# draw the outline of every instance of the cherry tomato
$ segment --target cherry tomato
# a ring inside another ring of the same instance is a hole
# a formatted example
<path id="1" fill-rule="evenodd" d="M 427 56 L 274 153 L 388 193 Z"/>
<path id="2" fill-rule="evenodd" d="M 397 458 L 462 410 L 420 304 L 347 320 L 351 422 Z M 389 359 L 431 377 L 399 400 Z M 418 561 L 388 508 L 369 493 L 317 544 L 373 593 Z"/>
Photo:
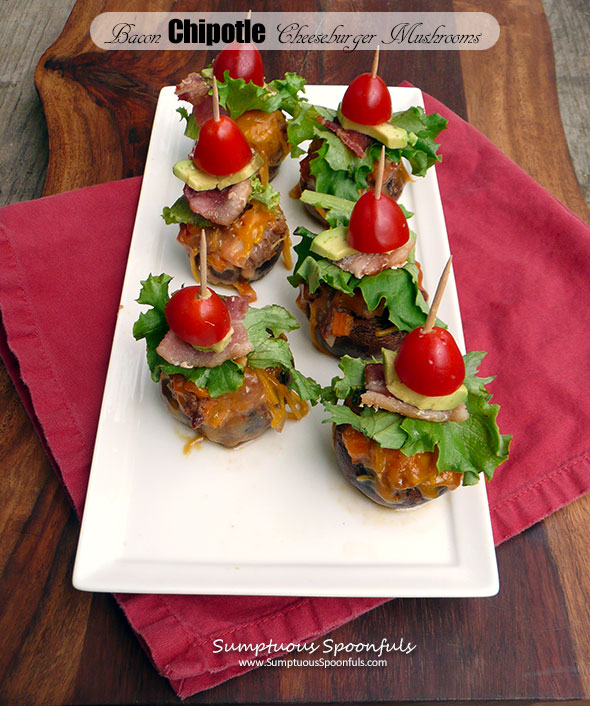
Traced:
<path id="1" fill-rule="evenodd" d="M 465 368 L 463 359 L 453 336 L 446 330 L 436 326 L 424 334 L 421 327 L 415 329 L 408 334 L 403 341 L 396 356 L 394 365 L 398 376 L 403 383 L 412 390 L 423 395 L 432 396 L 441 396 L 450 394 L 457 390 L 463 382 L 465 377 Z"/>
<path id="2" fill-rule="evenodd" d="M 375 125 L 388 121 L 392 114 L 392 106 L 390 94 L 384 81 L 378 76 L 372 77 L 370 73 L 363 73 L 355 78 L 351 83 L 345 93 L 341 105 L 341 112 L 348 119 L 363 125 Z"/>
<path id="3" fill-rule="evenodd" d="M 239 43 L 234 41 L 221 50 L 213 62 L 213 72 L 218 81 L 224 82 L 224 73 L 227 69 L 231 78 L 235 79 L 242 78 L 247 82 L 252 81 L 255 85 L 264 86 L 264 71 L 262 58 L 258 49 L 252 43 Z"/>
<path id="4" fill-rule="evenodd" d="M 370 253 L 382 253 L 396 249 L 407 243 L 410 236 L 407 221 L 399 205 L 389 195 L 383 194 L 377 200 L 373 191 L 369 191 L 361 196 L 353 208 L 349 224 L 347 240 L 350 246 L 361 252 Z"/>
<path id="5" fill-rule="evenodd" d="M 218 122 L 212 118 L 206 121 L 201 128 L 198 140 L 193 151 L 193 162 L 198 168 L 215 175 L 227 175 L 240 171 L 252 158 L 252 151 L 242 132 L 234 121 L 227 116 L 221 116 Z"/>
<path id="6" fill-rule="evenodd" d="M 208 290 L 210 296 L 200 298 L 200 286 L 189 286 L 176 291 L 165 306 L 165 316 L 172 331 L 183 340 L 192 345 L 202 347 L 212 346 L 225 338 L 231 329 L 231 321 L 228 309 L 223 300 L 212 290 Z"/>

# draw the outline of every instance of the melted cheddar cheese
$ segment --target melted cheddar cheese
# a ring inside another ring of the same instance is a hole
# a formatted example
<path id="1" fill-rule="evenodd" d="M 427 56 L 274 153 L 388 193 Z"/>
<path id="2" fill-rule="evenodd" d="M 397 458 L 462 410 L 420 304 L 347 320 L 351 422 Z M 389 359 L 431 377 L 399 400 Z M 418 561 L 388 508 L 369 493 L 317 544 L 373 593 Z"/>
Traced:
<path id="1" fill-rule="evenodd" d="M 219 273 L 229 268 L 243 268 L 256 245 L 261 242 L 267 228 L 273 228 L 279 217 L 258 201 L 253 201 L 251 207 L 246 209 L 241 216 L 228 227 L 210 227 L 205 229 L 207 241 L 207 259 L 210 266 Z M 178 241 L 184 245 L 190 256 L 198 253 L 201 231 L 200 227 L 182 223 L 178 237 Z"/>
<path id="2" fill-rule="evenodd" d="M 286 419 L 301 419 L 309 412 L 309 404 L 278 380 L 275 369 L 253 369 L 246 366 L 244 370 L 244 382 L 236 391 L 212 399 L 205 388 L 200 388 L 179 374 L 171 375 L 163 387 L 164 394 L 174 415 L 186 423 L 201 436 L 228 446 L 233 446 L 260 435 L 269 426 L 279 431 L 283 428 Z M 190 440 L 194 445 L 197 440 Z"/>
<path id="3" fill-rule="evenodd" d="M 260 174 L 262 183 L 266 185 L 269 176 L 268 171 L 270 167 L 277 166 L 289 154 L 289 147 L 286 140 L 286 134 L 287 124 L 284 116 L 280 110 L 272 113 L 267 113 L 257 110 L 252 110 L 244 113 L 235 120 L 250 145 L 264 159 L 264 168 Z"/>
<path id="4" fill-rule="evenodd" d="M 395 502 L 403 499 L 404 491 L 411 488 L 418 488 L 424 498 L 432 499 L 438 497 L 440 487 L 445 486 L 450 490 L 457 488 L 461 482 L 462 474 L 451 471 L 439 472 L 436 464 L 438 452 L 419 453 L 408 457 L 398 450 L 381 448 L 378 444 L 350 426 L 346 426 L 342 431 L 342 440 L 353 464 L 362 464 L 374 472 L 374 478 L 368 475 L 366 481 L 374 480 L 375 490 L 379 496 L 388 502 Z"/>

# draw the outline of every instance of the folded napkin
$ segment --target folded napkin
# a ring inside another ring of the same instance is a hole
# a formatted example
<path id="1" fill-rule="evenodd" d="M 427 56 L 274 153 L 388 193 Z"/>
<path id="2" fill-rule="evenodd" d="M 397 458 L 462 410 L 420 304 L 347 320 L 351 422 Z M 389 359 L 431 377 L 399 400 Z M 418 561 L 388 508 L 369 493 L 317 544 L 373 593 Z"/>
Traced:
<path id="1" fill-rule="evenodd" d="M 431 97 L 425 96 L 427 111 L 438 111 L 449 119 L 449 128 L 440 137 L 444 162 L 437 168 L 458 285 L 467 348 L 489 350 L 481 372 L 498 374 L 491 387 L 496 402 L 501 403 L 500 429 L 514 434 L 510 460 L 499 469 L 488 487 L 495 540 L 499 544 L 590 489 L 589 443 L 582 430 L 590 428 L 590 400 L 584 392 L 590 380 L 587 332 L 590 328 L 590 309 L 573 305 L 586 289 L 590 256 L 590 229 L 515 165 L 478 132 Z M 0 210 L 0 305 L 4 327 L 0 340 L 0 352 L 50 457 L 66 487 L 79 515 L 82 510 L 111 343 L 140 184 L 135 178 L 10 206 Z M 384 602 L 380 599 L 339 599 L 196 596 L 119 595 L 118 601 L 155 665 L 183 698 L 244 672 L 235 654 L 213 654 L 212 641 L 222 635 L 226 642 L 306 642 Z"/>

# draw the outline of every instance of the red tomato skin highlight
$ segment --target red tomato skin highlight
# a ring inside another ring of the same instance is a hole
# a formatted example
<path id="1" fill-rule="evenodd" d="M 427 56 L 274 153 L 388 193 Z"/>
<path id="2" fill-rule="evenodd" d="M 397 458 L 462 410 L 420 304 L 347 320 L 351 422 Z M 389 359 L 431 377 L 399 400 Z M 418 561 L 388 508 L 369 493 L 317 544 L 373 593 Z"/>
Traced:
<path id="1" fill-rule="evenodd" d="M 410 236 L 409 228 L 405 217 L 399 205 L 389 195 L 383 194 L 377 200 L 373 191 L 369 191 L 362 195 L 353 208 L 349 224 L 347 240 L 352 247 L 361 252 L 368 253 L 384 253 L 398 248 L 406 244 Z"/>
<path id="2" fill-rule="evenodd" d="M 209 288 L 209 297 L 200 299 L 200 286 L 190 286 L 176 291 L 165 306 L 165 315 L 171 330 L 180 338 L 193 346 L 206 347 L 214 345 L 223 339 L 230 332 L 231 322 L 229 312 L 222 298 Z"/>
<path id="3" fill-rule="evenodd" d="M 252 158 L 252 151 L 238 125 L 230 117 L 221 115 L 218 122 L 212 118 L 206 121 L 201 128 L 194 152 L 193 161 L 198 168 L 210 174 L 223 176 L 235 173 L 242 169 Z"/>
<path id="4" fill-rule="evenodd" d="M 384 81 L 378 76 L 372 77 L 370 73 L 363 73 L 356 77 L 349 86 L 344 95 L 341 106 L 342 114 L 350 120 L 363 125 L 376 125 L 390 120 L 392 113 L 392 105 L 389 91 Z"/>
<path id="5" fill-rule="evenodd" d="M 399 378 L 407 387 L 423 395 L 432 396 L 441 396 L 451 394 L 457 390 L 465 379 L 465 368 L 463 359 L 458 347 L 452 335 L 445 329 L 435 326 L 431 331 L 425 334 L 420 327 L 410 332 L 403 341 L 395 358 L 394 367 Z"/>
<path id="6" fill-rule="evenodd" d="M 234 41 L 221 50 L 213 62 L 213 72 L 218 81 L 223 82 L 225 79 L 224 74 L 227 69 L 231 78 L 236 79 L 240 78 L 260 86 L 264 86 L 264 71 L 262 58 L 258 49 L 252 43 L 239 43 Z"/>

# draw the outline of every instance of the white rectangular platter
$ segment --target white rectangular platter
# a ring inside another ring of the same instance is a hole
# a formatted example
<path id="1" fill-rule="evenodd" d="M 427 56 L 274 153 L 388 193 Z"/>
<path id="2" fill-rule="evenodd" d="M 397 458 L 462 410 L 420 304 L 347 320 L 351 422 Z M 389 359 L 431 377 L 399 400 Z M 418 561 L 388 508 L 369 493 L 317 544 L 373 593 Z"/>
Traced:
<path id="1" fill-rule="evenodd" d="M 373 504 L 342 477 L 331 449 L 331 425 L 321 423 L 325 415 L 319 405 L 301 422 L 288 422 L 281 434 L 270 430 L 257 440 L 231 451 L 206 441 L 186 455 L 183 451 L 190 431 L 170 416 L 146 365 L 144 343 L 134 341 L 131 328 L 141 309 L 136 302 L 142 278 L 165 271 L 174 277 L 170 291 L 192 281 L 187 255 L 176 241 L 177 226 L 166 226 L 161 217 L 162 207 L 173 203 L 181 193 L 181 183 L 172 175 L 172 164 L 187 155 L 191 147 L 175 109 L 179 106 L 172 86 L 160 91 L 113 343 L 74 573 L 74 585 L 81 590 L 152 593 L 393 597 L 474 596 L 494 595 L 499 586 L 485 484 L 463 487 L 415 510 L 396 512 Z M 422 262 L 426 289 L 432 292 L 450 253 L 435 168 L 406 187 L 401 202 L 415 214 L 410 225 L 418 235 L 417 258 Z M 310 342 L 307 321 L 295 305 L 296 291 L 287 283 L 285 266 L 280 261 L 269 275 L 255 285 L 259 306 L 277 302 L 296 315 L 302 328 L 289 335 L 298 369 L 326 385 L 338 371 L 336 360 L 317 352 Z M 288 157 L 275 181 L 291 231 L 301 224 L 320 232 L 299 203 L 289 197 L 289 190 L 298 182 L 298 162 Z M 463 348 L 463 338 L 455 282 L 451 276 L 440 313 Z M 345 86 L 307 86 L 309 101 L 336 108 Z M 423 104 L 422 93 L 416 88 L 391 88 L 394 111 Z"/>

